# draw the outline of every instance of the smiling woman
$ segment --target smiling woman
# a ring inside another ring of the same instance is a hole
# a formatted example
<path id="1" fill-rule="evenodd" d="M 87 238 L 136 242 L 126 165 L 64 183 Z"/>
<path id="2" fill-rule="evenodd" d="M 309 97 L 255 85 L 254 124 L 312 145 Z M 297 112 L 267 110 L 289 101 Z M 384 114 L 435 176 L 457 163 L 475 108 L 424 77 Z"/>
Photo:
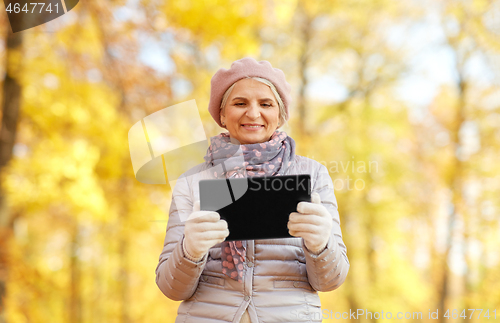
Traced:
<path id="1" fill-rule="evenodd" d="M 244 58 L 233 63 L 230 69 L 221 69 L 212 77 L 209 110 L 216 123 L 228 131 L 212 138 L 203 163 L 188 171 L 190 175 L 180 178 L 174 188 L 164 245 L 156 271 L 156 281 L 163 294 L 174 300 L 182 300 L 176 322 L 226 322 L 241 323 L 274 322 L 321 322 L 321 305 L 318 293 L 334 290 L 344 282 L 350 266 L 343 241 L 333 184 L 325 166 L 311 159 L 295 154 L 295 141 L 285 133 L 277 130 L 289 119 L 288 110 L 291 100 L 291 88 L 281 70 L 272 67 L 270 62 Z M 223 178 L 309 174 L 311 179 L 311 202 L 298 202 L 297 211 L 290 213 L 287 226 L 291 238 L 264 240 L 224 241 L 229 234 L 227 224 L 217 212 L 199 211 L 199 182 L 207 173 L 218 178 Z M 184 224 L 179 214 L 188 211 L 190 215 Z"/>
<path id="2" fill-rule="evenodd" d="M 231 135 L 231 142 L 234 144 L 241 144 L 262 143 L 270 140 L 271 136 L 280 125 L 280 115 L 279 103 L 271 89 L 274 85 L 265 79 L 254 77 L 240 80 L 235 83 L 226 92 L 224 97 L 228 97 L 221 106 L 221 124 L 228 130 Z M 266 81 L 271 85 L 266 84 Z"/>

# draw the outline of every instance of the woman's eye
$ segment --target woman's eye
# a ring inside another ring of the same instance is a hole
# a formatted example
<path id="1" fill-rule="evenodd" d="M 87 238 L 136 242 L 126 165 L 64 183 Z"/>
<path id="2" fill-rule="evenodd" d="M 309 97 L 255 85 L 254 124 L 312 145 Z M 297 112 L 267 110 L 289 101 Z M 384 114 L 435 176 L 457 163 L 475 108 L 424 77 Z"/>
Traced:
<path id="1" fill-rule="evenodd" d="M 268 107 L 272 107 L 272 104 L 261 104 L 261 106 L 268 108 Z M 247 104 L 243 103 L 236 103 L 233 105 L 238 106 L 243 106 Z"/>

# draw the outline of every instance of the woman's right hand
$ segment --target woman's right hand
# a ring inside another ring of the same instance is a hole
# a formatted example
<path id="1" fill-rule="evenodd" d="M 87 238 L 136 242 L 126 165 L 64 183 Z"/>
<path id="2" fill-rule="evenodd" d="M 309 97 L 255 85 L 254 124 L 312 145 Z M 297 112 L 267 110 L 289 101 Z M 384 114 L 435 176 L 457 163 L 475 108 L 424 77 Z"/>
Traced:
<path id="1" fill-rule="evenodd" d="M 216 212 L 212 211 L 200 211 L 200 202 L 196 201 L 194 204 L 194 209 L 186 221 L 184 235 L 184 246 L 190 257 L 197 258 L 202 258 L 208 251 L 212 247 L 216 244 L 224 241 L 229 234 L 228 226 L 226 221 L 220 219 L 220 215 Z"/>

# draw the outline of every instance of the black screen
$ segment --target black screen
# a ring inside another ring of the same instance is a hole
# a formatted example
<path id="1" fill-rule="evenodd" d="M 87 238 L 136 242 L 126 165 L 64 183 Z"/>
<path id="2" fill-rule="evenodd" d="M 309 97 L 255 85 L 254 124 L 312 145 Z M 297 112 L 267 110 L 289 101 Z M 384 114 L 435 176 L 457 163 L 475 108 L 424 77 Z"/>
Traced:
<path id="1" fill-rule="evenodd" d="M 292 237 L 288 232 L 287 224 L 290 213 L 296 212 L 297 204 L 302 201 L 311 202 L 310 175 L 305 174 L 301 175 L 292 175 L 265 177 L 254 177 L 227 179 L 201 180 L 199 184 L 200 190 L 200 210 L 219 212 L 221 218 L 227 221 L 230 234 L 225 241 L 263 239 L 288 238 Z"/>

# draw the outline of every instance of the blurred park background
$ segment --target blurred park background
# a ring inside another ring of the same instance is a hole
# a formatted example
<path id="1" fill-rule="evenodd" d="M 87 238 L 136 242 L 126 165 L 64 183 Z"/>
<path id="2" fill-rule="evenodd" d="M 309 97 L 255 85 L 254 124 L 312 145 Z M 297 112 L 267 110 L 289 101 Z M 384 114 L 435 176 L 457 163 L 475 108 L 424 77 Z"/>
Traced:
<path id="1" fill-rule="evenodd" d="M 174 322 L 178 303 L 168 300 L 155 285 L 155 269 L 163 244 L 171 192 L 169 185 L 146 185 L 135 180 L 126 137 L 131 126 L 145 116 L 179 102 L 195 99 L 208 137 L 222 132 L 207 112 L 211 77 L 217 70 L 245 56 L 268 61 L 284 71 L 294 91 L 291 118 L 284 130 L 297 141 L 298 153 L 326 164 L 334 181 L 344 238 L 351 266 L 347 280 L 337 291 L 319 294 L 328 313 L 364 310 L 375 312 L 423 312 L 423 319 L 402 319 L 406 322 L 469 321 L 469 315 L 452 320 L 452 310 L 483 309 L 480 320 L 475 312 L 473 321 L 494 321 L 500 319 L 500 73 L 500 1 L 476 0 L 411 1 L 381 0 L 312 1 L 298 0 L 224 0 L 198 1 L 116 0 L 108 1 L 82 0 L 70 13 L 43 25 L 12 35 L 3 4 L 0 16 L 0 54 L 2 71 L 0 153 L 0 322 L 121 322 Z M 428 311 L 439 311 L 440 320 L 429 320 Z M 349 321 L 374 322 L 364 317 Z M 328 314 L 324 321 L 333 321 L 335 314 Z M 442 317 L 448 308 L 450 319 Z"/>

